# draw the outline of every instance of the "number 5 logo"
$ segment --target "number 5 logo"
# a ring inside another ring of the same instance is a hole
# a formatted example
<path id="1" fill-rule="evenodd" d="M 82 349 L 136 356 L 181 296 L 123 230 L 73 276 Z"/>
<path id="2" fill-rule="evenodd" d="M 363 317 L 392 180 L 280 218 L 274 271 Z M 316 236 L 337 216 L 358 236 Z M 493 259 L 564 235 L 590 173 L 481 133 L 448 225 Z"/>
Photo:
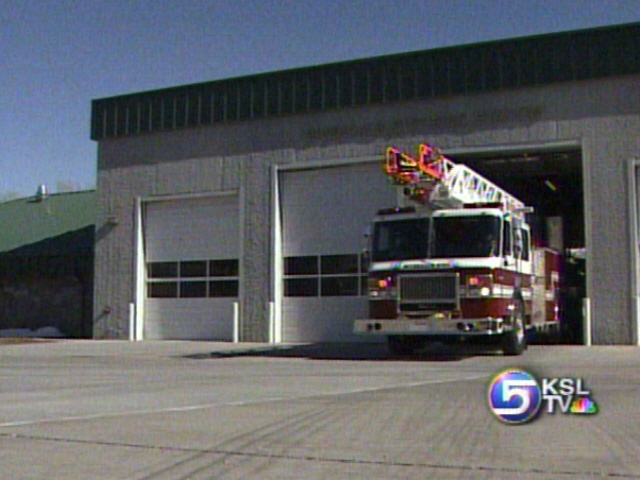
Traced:
<path id="1" fill-rule="evenodd" d="M 521 398 L 520 407 L 494 408 L 494 413 L 501 415 L 519 415 L 527 411 L 531 403 L 529 392 L 529 390 L 520 387 L 537 387 L 537 382 L 530 380 L 525 380 L 507 379 L 502 384 L 502 399 L 505 404 L 512 404 L 511 400 L 515 397 Z"/>
<path id="2" fill-rule="evenodd" d="M 525 371 L 512 369 L 501 373 L 495 377 L 490 386 L 488 399 L 490 408 L 495 415 L 501 420 L 507 423 L 523 423 L 529 421 L 538 413 L 541 402 L 541 395 L 540 388 L 537 381 L 534 376 Z"/>

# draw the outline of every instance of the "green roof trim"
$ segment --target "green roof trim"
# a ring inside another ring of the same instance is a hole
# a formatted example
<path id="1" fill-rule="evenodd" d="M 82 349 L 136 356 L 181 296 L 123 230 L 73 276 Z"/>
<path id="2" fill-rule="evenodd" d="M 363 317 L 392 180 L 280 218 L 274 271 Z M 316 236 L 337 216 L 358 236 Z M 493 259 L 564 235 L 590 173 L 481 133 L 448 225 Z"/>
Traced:
<path id="1" fill-rule="evenodd" d="M 97 200 L 95 190 L 52 194 L 40 199 L 35 196 L 0 203 L 0 252 L 6 252 L 95 225 L 97 212 Z"/>

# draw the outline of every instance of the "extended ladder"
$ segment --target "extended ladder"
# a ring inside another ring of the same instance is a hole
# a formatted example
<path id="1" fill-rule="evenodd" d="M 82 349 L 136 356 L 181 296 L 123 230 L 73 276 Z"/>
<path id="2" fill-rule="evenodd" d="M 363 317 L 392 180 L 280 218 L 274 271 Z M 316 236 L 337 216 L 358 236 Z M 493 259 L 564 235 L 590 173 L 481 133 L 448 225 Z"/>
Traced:
<path id="1" fill-rule="evenodd" d="M 435 209 L 442 208 L 461 208 L 466 205 L 473 204 L 492 204 L 499 205 L 505 211 L 512 212 L 516 215 L 525 211 L 525 204 L 464 164 L 456 164 L 446 157 L 438 150 L 427 144 L 420 144 L 419 153 L 417 160 L 391 146 L 387 150 L 384 170 L 391 178 L 394 184 L 402 188 L 403 194 L 418 203 Z"/>

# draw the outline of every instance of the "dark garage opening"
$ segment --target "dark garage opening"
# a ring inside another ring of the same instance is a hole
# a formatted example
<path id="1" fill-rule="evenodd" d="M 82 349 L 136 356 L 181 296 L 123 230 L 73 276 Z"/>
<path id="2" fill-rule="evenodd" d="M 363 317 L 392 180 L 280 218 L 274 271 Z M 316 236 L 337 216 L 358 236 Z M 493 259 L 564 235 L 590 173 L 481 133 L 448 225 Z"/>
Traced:
<path id="1" fill-rule="evenodd" d="M 561 276 L 562 342 L 574 344 L 583 342 L 582 301 L 586 294 L 584 199 L 581 150 L 573 149 L 548 151 L 534 150 L 456 155 L 449 156 L 457 163 L 462 163 L 477 171 L 536 210 L 529 216 L 534 244 L 553 247 L 562 253 L 564 260 Z"/>

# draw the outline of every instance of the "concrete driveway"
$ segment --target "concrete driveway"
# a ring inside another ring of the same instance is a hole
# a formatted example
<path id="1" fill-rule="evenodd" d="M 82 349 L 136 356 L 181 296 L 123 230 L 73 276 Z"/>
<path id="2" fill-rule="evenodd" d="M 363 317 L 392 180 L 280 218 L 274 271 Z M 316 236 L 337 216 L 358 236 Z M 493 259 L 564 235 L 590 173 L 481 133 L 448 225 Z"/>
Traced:
<path id="1" fill-rule="evenodd" d="M 15 479 L 261 479 L 514 479 L 640 478 L 640 349 L 632 347 L 600 347 L 532 346 L 522 357 L 510 358 L 489 354 L 445 356 L 436 351 L 425 357 L 406 359 L 390 357 L 382 345 L 339 345 L 279 346 L 201 342 L 54 341 L 0 346 L 0 478 Z M 546 377 L 577 376 L 584 379 L 601 411 L 596 415 L 544 414 L 530 424 L 511 426 L 499 422 L 487 407 L 487 388 L 491 378 L 506 367 L 521 367 Z"/>

